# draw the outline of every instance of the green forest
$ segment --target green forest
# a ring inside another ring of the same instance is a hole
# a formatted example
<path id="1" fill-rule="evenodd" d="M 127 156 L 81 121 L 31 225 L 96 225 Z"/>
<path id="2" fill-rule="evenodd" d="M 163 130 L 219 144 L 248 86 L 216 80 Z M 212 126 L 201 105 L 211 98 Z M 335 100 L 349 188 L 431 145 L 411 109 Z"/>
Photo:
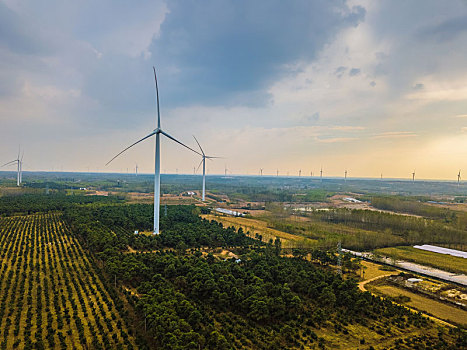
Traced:
<path id="1" fill-rule="evenodd" d="M 1 216 L 27 219 L 44 212 L 58 224 L 46 224 L 47 232 L 60 229 L 68 238 L 79 242 L 80 248 L 71 250 L 64 249 L 60 256 L 72 267 L 84 258 L 86 271 L 93 271 L 102 284 L 99 290 L 105 303 L 116 307 L 115 315 L 94 313 L 95 324 L 78 326 L 77 338 L 84 345 L 84 333 L 94 334 L 94 347 L 109 348 L 120 342 L 130 349 L 134 344 L 141 349 L 159 348 L 168 349 L 286 349 L 382 348 L 417 349 L 421 348 L 458 349 L 467 346 L 467 334 L 459 328 L 440 329 L 430 320 L 390 301 L 359 290 L 351 272 L 344 279 L 328 265 L 337 263 L 335 252 L 313 251 L 311 263 L 297 250 L 292 258 L 282 255 L 280 240 L 263 242 L 250 238 L 242 231 L 200 218 L 200 209 L 194 206 L 169 206 L 161 210 L 161 235 L 134 233 L 152 228 L 153 206 L 144 204 L 126 204 L 116 197 L 100 198 L 79 196 L 44 196 L 30 210 L 30 196 L 12 198 L 0 197 Z M 47 321 L 49 338 L 43 340 L 57 348 L 66 348 L 67 337 L 55 326 L 62 314 L 55 310 Z M 92 276 L 75 285 L 76 292 L 92 290 Z M 91 312 L 86 299 L 80 297 L 77 301 L 77 314 Z M 114 330 L 116 322 L 128 328 L 128 332 L 115 332 L 112 339 L 105 335 L 105 328 Z M 234 256 L 222 259 L 215 253 L 217 249 L 228 249 Z M 26 286 L 32 285 L 25 274 L 19 274 Z M 24 251 L 15 249 L 16 259 L 22 259 Z M 347 257 L 344 265 L 350 270 L 354 268 Z M 71 334 L 80 321 L 69 324 Z M 37 343 L 30 341 L 30 348 L 37 348 Z M 341 220 L 333 216 L 321 220 Z M 2 303 L 6 315 L 11 311 Z M 76 293 L 69 289 L 68 296 Z M 61 283 L 54 278 L 51 283 Z M 4 203 L 16 203 L 10 207 Z M 73 281 L 69 276 L 64 281 Z M 115 301 L 110 303 L 108 295 Z"/>

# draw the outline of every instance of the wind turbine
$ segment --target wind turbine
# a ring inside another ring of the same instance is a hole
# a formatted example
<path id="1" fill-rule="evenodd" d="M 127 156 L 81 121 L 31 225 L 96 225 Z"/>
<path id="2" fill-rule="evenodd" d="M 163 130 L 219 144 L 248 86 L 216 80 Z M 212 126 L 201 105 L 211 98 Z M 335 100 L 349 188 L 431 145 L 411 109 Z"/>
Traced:
<path id="1" fill-rule="evenodd" d="M 135 168 L 135 176 L 139 175 L 138 174 L 138 166 L 136 163 Z"/>
<path id="2" fill-rule="evenodd" d="M 310 177 L 312 177 L 313 176 L 313 172 L 311 170 L 310 172 Z"/>
<path id="3" fill-rule="evenodd" d="M 414 183 L 415 175 L 415 169 L 414 172 L 412 174 L 412 179 Z"/>
<path id="4" fill-rule="evenodd" d="M 279 176 L 279 170 L 277 168 L 276 175 L 277 176 Z"/>
<path id="5" fill-rule="evenodd" d="M 204 152 L 204 150 L 203 150 L 195 136 L 193 135 L 194 138 L 200 149 L 202 154 L 200 154 L 202 157 L 202 159 L 198 167 L 198 170 L 202 163 L 203 167 L 203 171 L 202 188 L 202 201 L 205 201 L 205 193 L 206 173 L 205 159 L 221 158 L 219 157 L 207 156 Z"/>
<path id="6" fill-rule="evenodd" d="M 161 149 L 160 144 L 160 138 L 161 134 L 181 145 L 195 153 L 200 154 L 198 152 L 179 141 L 162 130 L 161 126 L 160 117 L 160 110 L 159 99 L 158 86 L 156 72 L 155 68 L 153 67 L 155 82 L 156 91 L 157 113 L 157 125 L 156 129 L 149 134 L 126 148 L 115 156 L 108 162 L 107 162 L 106 166 L 112 162 L 116 158 L 127 150 L 139 143 L 155 135 L 155 173 L 154 196 L 154 234 L 159 234 L 159 226 L 160 204 L 160 153 Z"/>
<path id="7" fill-rule="evenodd" d="M 461 178 L 461 172 L 459 169 L 459 172 L 457 176 L 458 187 L 459 187 Z"/>
<path id="8" fill-rule="evenodd" d="M 22 181 L 22 176 L 23 172 L 22 168 L 23 164 L 24 150 L 23 150 L 20 161 L 19 166 L 19 182 L 21 185 Z"/>
<path id="9" fill-rule="evenodd" d="M 226 164 L 225 166 L 224 172 L 225 174 L 225 178 L 227 176 L 227 172 L 228 170 Z"/>
<path id="10" fill-rule="evenodd" d="M 320 179 L 321 183 L 322 181 L 323 177 L 322 179 L 323 171 L 322 167 L 321 165 L 320 174 Z"/>
<path id="11" fill-rule="evenodd" d="M 260 168 L 260 174 L 262 177 L 263 173 L 263 168 Z"/>
<path id="12" fill-rule="evenodd" d="M 346 183 L 347 175 L 347 170 L 345 170 L 344 175 L 344 180 Z"/>
<path id="13" fill-rule="evenodd" d="M 301 177 L 301 172 L 302 172 L 300 168 L 299 173 L 299 177 Z"/>
<path id="14" fill-rule="evenodd" d="M 16 163 L 17 165 L 17 185 L 18 187 L 20 186 L 22 175 L 21 177 L 22 161 L 22 156 L 20 160 L 20 150 L 19 148 L 17 159 L 11 161 L 6 163 L 1 166 L 2 167 Z M 23 154 L 24 156 L 24 153 Z"/>

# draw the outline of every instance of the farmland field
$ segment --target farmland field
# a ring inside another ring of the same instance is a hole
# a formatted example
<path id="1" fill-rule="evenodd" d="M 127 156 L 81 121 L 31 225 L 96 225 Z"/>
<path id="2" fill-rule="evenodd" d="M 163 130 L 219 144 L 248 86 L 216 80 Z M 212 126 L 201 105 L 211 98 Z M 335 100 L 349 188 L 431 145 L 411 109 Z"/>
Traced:
<path id="1" fill-rule="evenodd" d="M 71 234 L 59 214 L 37 214 L 33 215 L 0 218 L 0 349 L 27 348 L 49 349 L 86 348 L 98 349 L 102 348 L 131 349 L 135 347 L 134 339 L 130 336 L 121 314 L 122 307 L 118 302 L 114 302 L 80 244 Z"/>
<path id="2" fill-rule="evenodd" d="M 384 248 L 375 250 L 376 253 L 397 259 L 409 261 L 441 269 L 452 272 L 467 274 L 467 259 L 423 250 L 418 249 L 408 246 L 401 246 L 399 247 Z"/>
<path id="3" fill-rule="evenodd" d="M 406 305 L 439 318 L 442 319 L 458 323 L 458 324 L 467 325 L 467 311 L 443 303 L 406 290 L 404 289 L 393 286 L 385 285 L 372 286 L 370 290 L 375 290 L 383 295 L 392 297 L 405 296 L 410 298 Z"/>

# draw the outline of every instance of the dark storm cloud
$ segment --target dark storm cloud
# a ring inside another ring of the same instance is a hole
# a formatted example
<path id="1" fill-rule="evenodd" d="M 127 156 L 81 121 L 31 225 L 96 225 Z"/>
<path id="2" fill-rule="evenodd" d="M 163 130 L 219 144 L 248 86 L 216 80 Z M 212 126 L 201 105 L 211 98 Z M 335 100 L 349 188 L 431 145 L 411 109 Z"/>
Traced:
<path id="1" fill-rule="evenodd" d="M 206 103 L 211 104 L 249 102 L 246 97 L 253 93 L 257 104 L 265 104 L 269 98 L 266 90 L 269 84 L 288 72 L 294 64 L 313 60 L 321 49 L 343 28 L 356 25 L 364 18 L 365 10 L 360 7 L 349 8 L 345 1 L 338 0 L 332 1 L 236 1 L 232 0 L 214 1 L 172 1 L 168 2 L 169 11 L 161 27 L 161 32 L 150 49 L 157 64 L 161 69 L 161 78 L 170 81 L 170 100 L 172 104 Z"/>

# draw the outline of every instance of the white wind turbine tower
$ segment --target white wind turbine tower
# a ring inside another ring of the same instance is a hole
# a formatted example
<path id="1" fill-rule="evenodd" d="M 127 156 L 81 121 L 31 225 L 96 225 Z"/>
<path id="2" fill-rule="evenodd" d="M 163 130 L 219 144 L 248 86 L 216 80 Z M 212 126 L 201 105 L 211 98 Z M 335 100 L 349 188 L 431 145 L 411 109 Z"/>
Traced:
<path id="1" fill-rule="evenodd" d="M 279 175 L 279 170 L 277 169 L 276 174 L 277 178 Z"/>
<path id="2" fill-rule="evenodd" d="M 323 176 L 322 178 L 323 174 L 323 170 L 321 165 L 320 174 L 320 180 L 322 183 Z"/>
<path id="3" fill-rule="evenodd" d="M 347 175 L 347 170 L 345 170 L 344 175 L 344 180 L 346 183 Z"/>
<path id="4" fill-rule="evenodd" d="M 138 174 L 138 166 L 136 163 L 135 168 L 135 176 L 139 175 Z"/>
<path id="5" fill-rule="evenodd" d="M 22 155 L 20 160 L 20 151 L 19 149 L 17 159 L 11 161 L 6 163 L 1 166 L 2 167 L 16 163 L 17 165 L 17 186 L 19 187 L 21 183 L 22 175 L 21 176 L 22 166 L 22 160 L 23 156 Z M 23 154 L 24 156 L 24 153 Z"/>
<path id="6" fill-rule="evenodd" d="M 22 168 L 23 164 L 24 150 L 23 150 L 20 161 L 19 162 L 19 182 L 21 185 L 22 181 L 22 178 L 23 172 Z"/>
<path id="7" fill-rule="evenodd" d="M 225 177 L 227 176 L 227 172 L 228 170 L 226 164 L 225 167 L 224 171 L 225 175 L 224 173 Z"/>
<path id="8" fill-rule="evenodd" d="M 198 154 L 198 152 L 179 141 L 162 130 L 161 126 L 160 117 L 160 113 L 159 98 L 157 78 L 155 68 L 153 67 L 155 82 L 156 91 L 157 113 L 157 128 L 148 135 L 129 146 L 112 158 L 106 165 L 110 163 L 116 158 L 127 150 L 139 143 L 155 135 L 156 136 L 155 143 L 155 173 L 154 196 L 154 234 L 159 234 L 159 226 L 160 204 L 160 153 L 161 149 L 160 144 L 160 136 L 161 134 L 183 146 L 188 149 Z"/>
<path id="9" fill-rule="evenodd" d="M 206 166 L 205 161 L 206 159 L 221 158 L 219 157 L 207 156 L 204 152 L 204 150 L 203 150 L 195 136 L 193 136 L 200 149 L 202 154 L 200 154 L 202 157 L 202 159 L 198 167 L 198 170 L 202 163 L 203 167 L 203 171 L 202 188 L 202 201 L 205 201 L 205 194 L 206 174 Z"/>
<path id="10" fill-rule="evenodd" d="M 263 168 L 260 168 L 260 174 L 262 177 L 263 173 Z"/>
<path id="11" fill-rule="evenodd" d="M 299 177 L 301 177 L 301 172 L 302 172 L 300 168 L 299 173 Z"/>
<path id="12" fill-rule="evenodd" d="M 412 179 L 414 183 L 415 177 L 415 169 L 414 172 L 412 174 Z"/>
<path id="13" fill-rule="evenodd" d="M 461 172 L 459 169 L 459 172 L 457 176 L 457 182 L 459 188 L 461 177 Z"/>

